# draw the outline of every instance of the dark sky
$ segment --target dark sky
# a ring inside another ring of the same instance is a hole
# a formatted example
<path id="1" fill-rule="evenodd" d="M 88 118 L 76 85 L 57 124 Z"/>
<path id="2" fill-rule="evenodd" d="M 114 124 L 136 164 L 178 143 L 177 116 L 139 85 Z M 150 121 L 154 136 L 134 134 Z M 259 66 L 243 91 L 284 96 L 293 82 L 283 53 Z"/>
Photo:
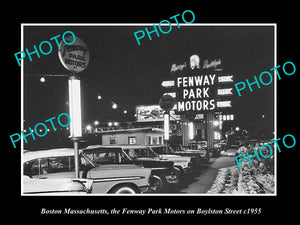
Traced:
<path id="1" fill-rule="evenodd" d="M 247 78 L 251 81 L 254 75 L 258 76 L 262 72 L 274 67 L 274 31 L 272 26 L 194 26 L 173 27 L 169 34 L 161 34 L 160 38 L 153 34 L 151 42 L 147 37 L 141 40 L 141 46 L 138 45 L 133 35 L 134 32 L 142 29 L 147 26 L 24 26 L 24 47 L 32 50 L 34 45 L 38 46 L 41 42 L 59 34 L 61 35 L 66 31 L 71 31 L 85 42 L 90 52 L 90 61 L 87 69 L 79 74 L 81 78 L 90 88 L 82 85 L 82 95 L 84 122 L 89 123 L 95 120 L 103 121 L 116 120 L 132 121 L 136 105 L 147 104 L 158 104 L 159 99 L 164 91 L 161 85 L 162 81 L 170 78 L 170 68 L 173 63 L 181 64 L 193 54 L 197 54 L 204 59 L 221 59 L 223 67 L 228 73 L 232 73 L 236 82 L 243 81 Z M 60 78 L 46 77 L 46 83 L 41 83 L 38 77 L 31 75 L 40 74 L 70 74 L 60 63 L 57 52 L 56 46 L 53 41 L 53 52 L 49 55 L 42 55 L 39 59 L 33 55 L 33 61 L 25 60 L 24 98 L 25 120 L 30 124 L 34 124 L 64 112 L 68 112 L 68 101 L 67 78 Z M 265 129 L 273 130 L 274 98 L 274 87 L 273 83 L 260 89 L 255 87 L 252 93 L 248 90 L 242 91 L 242 97 L 232 96 L 234 107 L 232 111 L 236 116 L 236 121 L 241 126 L 247 129 L 255 129 L 258 124 Z M 117 110 L 112 110 L 109 102 L 104 99 L 116 102 L 119 106 Z M 103 96 L 103 101 L 97 100 L 97 95 L 92 89 Z M 128 116 L 122 113 L 123 109 L 128 110 Z M 265 114 L 265 119 L 261 120 L 261 114 Z M 152 25 L 147 25 L 150 31 Z"/>

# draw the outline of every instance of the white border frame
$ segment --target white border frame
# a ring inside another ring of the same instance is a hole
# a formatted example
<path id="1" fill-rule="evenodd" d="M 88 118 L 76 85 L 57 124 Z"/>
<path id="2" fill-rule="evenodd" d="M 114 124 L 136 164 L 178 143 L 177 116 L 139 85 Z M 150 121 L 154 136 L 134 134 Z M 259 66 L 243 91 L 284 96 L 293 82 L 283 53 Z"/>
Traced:
<path id="1" fill-rule="evenodd" d="M 27 26 L 151 26 L 155 25 L 158 26 L 158 23 L 21 23 L 21 51 L 24 51 L 24 27 Z M 275 173 L 274 171 L 275 193 L 271 194 L 205 194 L 189 193 L 183 194 L 179 193 L 165 194 L 141 194 L 131 195 L 121 194 L 117 196 L 136 196 L 140 197 L 145 196 L 249 196 L 247 197 L 256 196 L 277 196 L 277 151 L 275 151 L 277 147 L 274 143 Z M 274 27 L 274 68 L 277 64 L 277 23 L 198 23 L 186 24 L 178 23 L 182 26 L 267 26 Z M 24 145 L 22 139 L 21 140 L 21 196 L 86 196 L 116 196 L 116 194 L 98 194 L 76 195 L 52 195 L 54 194 L 49 195 L 45 194 L 46 195 L 24 194 L 23 191 L 23 155 Z M 24 96 L 24 64 L 21 60 L 21 130 L 24 129 L 23 125 L 24 115 L 24 104 L 23 100 Z M 274 138 L 277 139 L 277 76 L 275 76 L 275 70 L 274 75 L 275 80 L 274 85 L 274 132 L 275 130 Z M 177 23 L 171 23 L 172 26 L 177 26 Z M 168 24 L 160 24 L 163 26 L 168 26 Z"/>

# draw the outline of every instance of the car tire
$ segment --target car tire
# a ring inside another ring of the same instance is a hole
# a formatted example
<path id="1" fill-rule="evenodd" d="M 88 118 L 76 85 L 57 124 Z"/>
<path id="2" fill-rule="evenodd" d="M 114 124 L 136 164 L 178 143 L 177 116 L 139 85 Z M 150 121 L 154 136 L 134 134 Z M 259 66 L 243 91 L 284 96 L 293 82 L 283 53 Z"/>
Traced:
<path id="1" fill-rule="evenodd" d="M 149 177 L 149 180 L 150 188 L 152 187 L 156 187 L 153 189 L 149 189 L 154 192 L 158 192 L 161 191 L 163 187 L 163 183 L 162 179 L 159 176 L 153 175 Z"/>
<path id="2" fill-rule="evenodd" d="M 183 178 L 185 174 L 183 168 L 180 166 L 174 166 L 174 171 L 177 175 L 179 179 L 179 184 L 182 178 Z"/>
<path id="3" fill-rule="evenodd" d="M 124 186 L 120 186 L 113 189 L 112 192 L 112 193 L 117 194 L 135 194 L 137 193 L 132 187 L 125 185 Z"/>

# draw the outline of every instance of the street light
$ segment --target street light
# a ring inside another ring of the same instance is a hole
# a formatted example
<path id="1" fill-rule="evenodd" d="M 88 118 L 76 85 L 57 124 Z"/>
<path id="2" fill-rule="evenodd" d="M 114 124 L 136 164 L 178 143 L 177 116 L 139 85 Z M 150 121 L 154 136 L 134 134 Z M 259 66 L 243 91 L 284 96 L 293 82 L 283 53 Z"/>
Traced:
<path id="1" fill-rule="evenodd" d="M 95 126 L 99 125 L 99 121 L 95 120 L 97 121 L 94 121 L 94 125 L 97 125 Z"/>
<path id="2" fill-rule="evenodd" d="M 43 77 L 41 77 L 40 80 L 40 82 L 44 83 L 45 82 L 45 78 Z"/>
<path id="3" fill-rule="evenodd" d="M 170 133 L 169 126 L 169 113 L 167 112 L 168 113 L 164 113 L 164 140 L 167 141 L 169 140 L 169 131 Z"/>
<path id="4" fill-rule="evenodd" d="M 112 106 L 113 109 L 116 109 L 117 108 L 117 104 L 114 103 Z"/>
<path id="5" fill-rule="evenodd" d="M 69 89 L 69 108 L 71 121 L 70 126 L 70 137 L 74 144 L 75 162 L 75 177 L 78 178 L 80 177 L 79 164 L 79 141 L 82 136 L 82 129 L 81 108 L 81 83 L 79 78 L 75 76 L 70 76 L 68 81 Z"/>
<path id="6" fill-rule="evenodd" d="M 69 100 L 70 116 L 71 120 L 70 127 L 70 134 L 71 138 L 78 138 L 82 137 L 82 130 L 81 111 L 81 95 L 80 80 L 74 76 L 69 77 Z"/>
<path id="7" fill-rule="evenodd" d="M 103 99 L 102 98 L 99 94 L 97 98 L 99 99 L 97 100 L 99 100 Z"/>
<path id="8" fill-rule="evenodd" d="M 235 130 L 238 131 L 241 129 L 238 127 L 236 127 Z"/>
<path id="9" fill-rule="evenodd" d="M 91 125 L 87 125 L 86 128 L 86 130 L 90 132 L 92 130 L 92 126 Z"/>

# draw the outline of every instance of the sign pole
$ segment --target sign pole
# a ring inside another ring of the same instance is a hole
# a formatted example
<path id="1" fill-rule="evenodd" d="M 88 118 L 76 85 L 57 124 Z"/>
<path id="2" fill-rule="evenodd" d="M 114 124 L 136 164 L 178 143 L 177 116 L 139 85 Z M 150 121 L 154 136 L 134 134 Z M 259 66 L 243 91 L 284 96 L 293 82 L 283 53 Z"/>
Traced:
<path id="1" fill-rule="evenodd" d="M 207 138 L 207 146 L 208 152 L 211 152 L 214 147 L 214 127 L 213 123 L 214 117 L 214 113 L 212 112 L 207 112 L 206 115 L 206 122 Z"/>
<path id="2" fill-rule="evenodd" d="M 188 126 L 188 120 L 187 115 L 181 115 L 182 127 L 182 145 L 184 146 L 188 146 L 189 142 L 189 138 L 188 134 L 189 136 L 188 131 L 189 133 Z"/>
<path id="3" fill-rule="evenodd" d="M 67 70 L 71 71 L 68 82 L 69 92 L 69 109 L 71 121 L 70 126 L 70 138 L 73 142 L 74 146 L 75 175 L 76 178 L 80 178 L 80 172 L 79 167 L 80 163 L 79 148 L 79 142 L 82 137 L 82 128 L 81 105 L 81 83 L 80 78 L 76 76 L 76 74 L 85 70 L 88 65 L 89 61 L 89 52 L 86 44 L 78 37 L 73 35 L 65 37 L 66 42 L 62 40 L 60 43 L 60 48 L 58 52 L 59 59 L 62 64 Z"/>
<path id="4" fill-rule="evenodd" d="M 74 150 L 75 172 L 75 176 L 76 178 L 80 178 L 79 163 L 79 141 L 82 136 L 82 130 L 81 109 L 81 91 L 80 84 L 81 86 L 80 79 L 74 75 L 69 77 L 69 108 L 71 120 L 70 129 L 70 136 L 74 146 Z"/>
<path id="5" fill-rule="evenodd" d="M 164 117 L 164 140 L 166 145 L 166 149 L 168 153 L 169 143 L 169 138 L 170 128 L 169 123 L 170 119 L 169 110 L 167 110 L 166 112 L 165 110 Z"/>
<path id="6" fill-rule="evenodd" d="M 167 94 L 165 95 L 164 95 L 160 98 L 159 103 L 160 107 L 164 110 L 165 110 L 164 115 L 164 140 L 166 144 L 167 151 L 168 151 L 169 145 L 170 126 L 170 110 L 172 110 L 175 104 L 175 98 Z"/>
<path id="7" fill-rule="evenodd" d="M 79 155 L 79 140 L 74 138 L 71 140 L 73 140 L 74 148 L 75 158 L 74 156 L 75 164 L 75 178 L 80 178 L 80 171 L 79 164 L 80 166 Z"/>

